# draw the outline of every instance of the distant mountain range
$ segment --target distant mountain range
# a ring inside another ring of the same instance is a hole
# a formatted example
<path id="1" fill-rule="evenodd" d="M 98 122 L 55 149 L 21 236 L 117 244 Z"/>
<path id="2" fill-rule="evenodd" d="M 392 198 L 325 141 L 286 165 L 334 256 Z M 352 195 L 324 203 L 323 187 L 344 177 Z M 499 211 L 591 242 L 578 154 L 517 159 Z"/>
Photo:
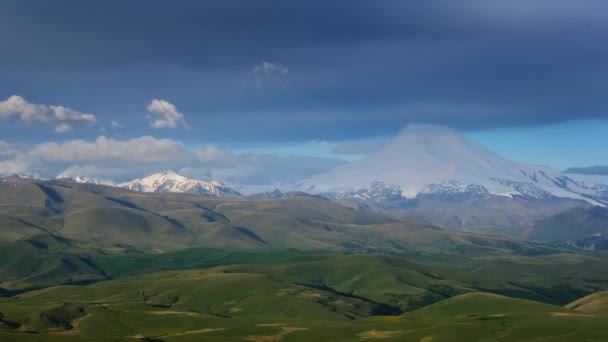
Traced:
<path id="1" fill-rule="evenodd" d="M 205 197 L 215 197 L 219 198 L 224 197 L 242 196 L 237 190 L 222 183 L 222 182 L 213 180 L 207 181 L 185 177 L 171 170 L 164 171 L 123 183 L 117 183 L 110 180 L 95 178 L 83 175 L 72 175 L 62 174 L 53 179 L 70 183 L 89 184 L 105 185 L 117 187 L 139 192 L 160 193 L 182 193 L 199 195 Z M 6 181 L 21 179 L 33 179 L 32 177 L 28 177 L 17 175 L 1 178 Z"/>
<path id="2" fill-rule="evenodd" d="M 603 207 L 608 204 L 608 185 L 590 181 L 577 181 L 565 174 L 545 166 L 529 164 L 508 160 L 472 141 L 456 130 L 440 126 L 417 124 L 407 127 L 395 138 L 376 151 L 360 159 L 292 185 L 280 188 L 285 192 L 278 191 L 248 195 L 249 199 L 274 199 L 298 196 L 309 194 L 321 196 L 351 207 L 387 213 L 394 217 L 424 221 L 446 228 L 499 233 L 518 236 L 527 232 L 541 220 L 574 208 L 586 210 L 596 206 Z M 189 178 L 168 170 L 120 184 L 85 176 L 61 175 L 60 180 L 76 183 L 105 184 L 140 192 L 161 193 L 183 193 L 216 198 L 242 196 L 237 189 L 216 180 L 201 180 Z"/>

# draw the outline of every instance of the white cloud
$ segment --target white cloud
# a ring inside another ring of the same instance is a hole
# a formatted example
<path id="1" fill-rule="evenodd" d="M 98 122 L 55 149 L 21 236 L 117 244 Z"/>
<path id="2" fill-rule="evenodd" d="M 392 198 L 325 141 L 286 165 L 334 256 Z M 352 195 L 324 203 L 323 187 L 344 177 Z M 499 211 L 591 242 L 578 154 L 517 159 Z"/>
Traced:
<path id="1" fill-rule="evenodd" d="M 178 169 L 192 163 L 198 163 L 197 157 L 180 142 L 169 139 L 158 139 L 148 136 L 144 136 L 127 140 L 117 140 L 101 136 L 94 141 L 77 140 L 69 140 L 62 143 L 52 142 L 43 143 L 35 146 L 29 150 L 14 154 L 11 159 L 0 162 L 0 174 L 13 174 L 17 173 L 34 174 L 41 174 L 46 177 L 53 177 L 65 170 L 81 167 L 84 172 L 80 175 L 100 178 L 116 178 L 120 180 L 125 180 L 120 177 L 138 177 L 149 173 L 167 168 L 173 168 Z M 89 174 L 93 169 L 95 174 Z"/>
<path id="2" fill-rule="evenodd" d="M 55 120 L 62 121 L 80 122 L 87 123 L 93 123 L 97 121 L 95 115 L 82 113 L 62 106 L 50 106 L 51 111 L 55 114 L 53 116 Z"/>
<path id="3" fill-rule="evenodd" d="M 0 102 L 0 120 L 5 120 L 10 118 L 13 116 L 18 116 L 21 121 L 29 123 L 32 122 L 45 122 L 49 121 L 47 114 L 48 110 L 47 106 L 39 104 L 33 104 L 28 102 L 23 98 L 17 95 L 12 95 L 7 100 Z"/>
<path id="4" fill-rule="evenodd" d="M 127 140 L 117 140 L 100 135 L 94 142 L 77 139 L 63 142 L 50 142 L 39 144 L 26 151 L 20 152 L 8 147 L 12 154 L 7 154 L 8 160 L 0 161 L 0 174 L 13 174 L 17 173 L 40 174 L 47 178 L 59 175 L 82 176 L 100 179 L 111 179 L 117 182 L 127 181 L 169 168 L 179 170 L 183 175 L 197 178 L 218 180 L 234 185 L 249 186 L 273 186 L 297 181 L 328 170 L 343 163 L 341 160 L 303 156 L 293 156 L 285 157 L 273 154 L 235 154 L 232 150 L 211 146 L 189 151 L 181 142 L 169 139 L 158 139 L 148 136 L 144 136 Z M 0 152 L 4 145 L 0 143 Z"/>
<path id="5" fill-rule="evenodd" d="M 209 145 L 204 148 L 195 150 L 195 154 L 199 160 L 199 161 L 204 162 L 208 162 L 221 159 L 226 158 L 232 157 L 233 155 L 231 151 L 226 149 L 221 149 L 215 146 Z"/>
<path id="6" fill-rule="evenodd" d="M 64 122 L 56 127 L 54 131 L 57 133 L 64 133 L 72 130 L 74 128 L 65 122 L 78 123 L 87 123 L 91 124 L 96 122 L 96 117 L 91 114 L 87 114 L 76 111 L 72 109 L 61 106 L 38 104 L 28 102 L 22 97 L 17 95 L 13 95 L 6 100 L 0 103 L 0 120 L 6 120 L 16 116 L 23 122 L 27 123 L 40 122 L 48 123 L 59 122 Z"/>
<path id="7" fill-rule="evenodd" d="M 28 173 L 29 169 L 30 169 L 29 164 L 26 159 L 22 158 L 17 158 L 13 159 L 4 161 L 0 161 L 0 175 L 5 175 L 24 174 Z"/>
<path id="8" fill-rule="evenodd" d="M 289 74 L 289 70 L 287 67 L 275 62 L 264 62 L 257 64 L 253 67 L 252 72 L 255 80 L 255 84 L 256 88 L 260 88 L 264 82 L 271 78 L 283 77 Z"/>
<path id="9" fill-rule="evenodd" d="M 55 178 L 63 179 L 68 178 L 79 178 L 99 184 L 113 186 L 117 184 L 109 179 L 94 177 L 86 176 L 89 175 L 97 175 L 97 168 L 94 166 L 89 166 L 81 167 L 78 165 L 74 165 L 55 176 Z"/>
<path id="10" fill-rule="evenodd" d="M 99 172 L 100 168 L 98 166 L 89 164 L 90 165 L 82 165 L 76 164 L 74 165 L 70 165 L 56 176 L 58 178 L 66 178 L 80 176 L 96 176 Z"/>
<path id="11" fill-rule="evenodd" d="M 64 123 L 62 123 L 55 127 L 54 132 L 57 133 L 67 133 L 72 131 L 73 129 L 73 128 L 70 124 Z"/>
<path id="12" fill-rule="evenodd" d="M 262 62 L 262 63 L 255 65 L 253 69 L 253 72 L 257 74 L 279 74 L 286 75 L 289 73 L 289 69 L 286 67 L 278 63 L 266 62 Z"/>
<path id="13" fill-rule="evenodd" d="M 111 121 L 111 127 L 114 129 L 121 129 L 125 127 L 116 121 Z"/>
<path id="14" fill-rule="evenodd" d="M 186 129 L 190 128 L 183 114 L 179 112 L 175 106 L 169 102 L 161 99 L 154 99 L 147 105 L 147 110 L 151 113 L 156 114 L 153 116 L 149 116 L 150 122 L 150 126 L 154 128 L 176 128 L 180 126 Z"/>
<path id="15" fill-rule="evenodd" d="M 111 139 L 104 136 L 99 136 L 94 143 L 81 140 L 73 140 L 62 143 L 51 142 L 38 145 L 28 153 L 28 156 L 47 162 L 69 162 L 92 161 L 120 161 L 143 162 L 158 162 L 184 159 L 189 153 L 182 143 L 169 139 L 158 139 L 148 136 L 144 136 L 124 141 Z"/>

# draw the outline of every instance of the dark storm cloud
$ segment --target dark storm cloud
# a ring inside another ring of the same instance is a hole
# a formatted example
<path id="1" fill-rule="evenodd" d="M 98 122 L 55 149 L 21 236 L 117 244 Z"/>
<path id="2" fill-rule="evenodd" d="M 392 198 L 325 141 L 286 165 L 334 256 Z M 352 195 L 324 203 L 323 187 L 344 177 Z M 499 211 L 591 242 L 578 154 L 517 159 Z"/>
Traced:
<path id="1" fill-rule="evenodd" d="M 85 2 L 77 0 L 7 0 L 2 3 L 0 14 L 0 36 L 5 43 L 0 62 L 55 67 L 91 67 L 142 62 L 160 62 L 177 64 L 194 68 L 231 67 L 238 65 L 250 66 L 252 60 L 283 56 L 292 58 L 293 49 L 310 48 L 336 44 L 358 44 L 391 40 L 416 39 L 435 41 L 443 40 L 484 38 L 490 40 L 510 38 L 549 37 L 550 41 L 578 40 L 590 35 L 605 34 L 606 25 L 602 15 L 608 7 L 603 1 L 463 1 L 400 1 L 394 0 L 372 1 L 282 1 L 278 0 L 190 1 L 107 1 Z M 314 51 L 315 59 L 323 59 L 323 51 Z M 305 50 L 304 57 L 311 57 Z"/>
<path id="2" fill-rule="evenodd" d="M 138 65 L 173 65 L 202 73 L 221 71 L 240 81 L 232 83 L 204 74 L 207 83 L 197 82 L 210 96 L 198 104 L 178 80 L 163 88 L 147 81 L 140 84 L 174 100 L 184 111 L 193 127 L 200 123 L 221 127 L 228 123 L 221 118 L 209 124 L 207 115 L 220 114 L 230 120 L 231 132 L 222 134 L 227 139 L 232 132 L 241 139 L 299 140 L 321 137 L 328 139 L 344 139 L 393 133 L 408 122 L 430 122 L 468 129 L 522 125 L 535 125 L 590 118 L 607 119 L 608 111 L 605 94 L 608 86 L 608 22 L 604 18 L 608 5 L 605 1 L 524 0 L 504 1 L 478 0 L 470 1 L 279 1 L 250 0 L 218 1 L 40 1 L 7 0 L 0 5 L 0 64 L 51 72 L 88 72 L 85 77 L 92 79 L 95 72 Z M 290 70 L 280 82 L 252 80 L 261 89 L 242 88 L 242 75 L 263 62 L 279 63 Z M 134 82 L 122 94 L 138 85 Z M 206 110 L 191 110 L 206 106 Z"/>
<path id="3" fill-rule="evenodd" d="M 75 0 L 43 1 L 18 1 L 4 1 L 0 15 L 2 40 L 11 42 L 0 58 L 2 62 L 50 67 L 100 67 L 126 63 L 157 62 L 176 64 L 193 68 L 206 68 L 248 66 L 255 60 L 264 60 L 286 54 L 284 50 L 333 42 L 343 43 L 381 39 L 412 34 L 395 19 L 387 17 L 391 4 L 376 6 L 366 1 L 355 1 L 351 3 L 332 1 L 317 2 L 301 1 L 157 1 L 112 1 L 84 2 Z"/>

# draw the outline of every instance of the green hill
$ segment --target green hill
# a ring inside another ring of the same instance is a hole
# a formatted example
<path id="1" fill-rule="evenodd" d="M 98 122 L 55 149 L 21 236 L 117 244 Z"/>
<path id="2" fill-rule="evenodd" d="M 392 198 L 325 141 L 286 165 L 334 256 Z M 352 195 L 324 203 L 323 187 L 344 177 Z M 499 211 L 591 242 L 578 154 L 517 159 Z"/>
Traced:
<path id="1" fill-rule="evenodd" d="M 354 293 L 344 293 L 328 287 L 324 289 L 287 281 L 256 271 L 244 272 L 232 267 L 219 267 L 207 270 L 171 271 L 124 278 L 85 286 L 60 286 L 24 293 L 14 298 L 0 298 L 1 318 L 0 339 L 9 341 L 62 340 L 71 341 L 138 341 L 338 341 L 374 340 L 401 341 L 513 341 L 535 341 L 544 339 L 553 341 L 584 340 L 602 340 L 608 337 L 605 327 L 606 317 L 579 313 L 562 307 L 485 293 L 475 292 L 459 295 L 402 315 L 390 306 Z M 387 289 L 373 285 L 379 293 Z M 356 280 L 357 274 L 351 274 L 351 279 Z M 274 265 L 281 269 L 282 263 Z"/>
<path id="2" fill-rule="evenodd" d="M 34 235 L 29 238 L 13 242 L 0 242 L 0 289 L 15 291 L 21 291 L 34 288 L 40 288 L 60 284 L 71 284 L 88 283 L 107 279 L 106 275 L 99 268 L 92 264 L 89 253 L 72 246 L 72 241 L 49 235 Z"/>
<path id="3" fill-rule="evenodd" d="M 502 317 L 508 315 L 532 315 L 540 313 L 562 312 L 567 313 L 571 311 L 561 307 L 522 299 L 505 297 L 500 295 L 480 292 L 472 292 L 465 294 L 456 296 L 434 304 L 425 307 L 419 310 L 409 313 L 407 317 L 416 317 L 421 319 L 444 320 L 464 319 L 471 318 L 475 319 L 484 318 L 488 319 Z"/>

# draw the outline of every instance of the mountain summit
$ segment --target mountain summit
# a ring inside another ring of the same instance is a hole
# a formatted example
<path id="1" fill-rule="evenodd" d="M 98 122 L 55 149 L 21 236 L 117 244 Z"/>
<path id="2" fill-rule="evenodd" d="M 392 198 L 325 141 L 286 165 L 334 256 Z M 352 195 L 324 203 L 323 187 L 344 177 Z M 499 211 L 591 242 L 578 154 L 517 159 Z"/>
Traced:
<path id="1" fill-rule="evenodd" d="M 489 194 L 509 197 L 518 196 L 537 198 L 559 197 L 583 200 L 601 206 L 602 196 L 595 188 L 587 188 L 557 171 L 545 166 L 527 164 L 508 160 L 472 141 L 456 130 L 445 127 L 423 124 L 411 124 L 401 131 L 399 135 L 379 150 L 372 153 L 357 161 L 340 166 L 328 172 L 313 177 L 300 183 L 299 188 L 304 191 L 337 195 L 354 194 L 368 198 L 375 195 L 386 196 L 387 191 L 393 194 L 398 190 L 404 198 L 416 198 L 419 194 L 438 193 L 473 193 L 477 195 Z"/>
<path id="2" fill-rule="evenodd" d="M 118 186 L 134 191 L 145 192 L 153 192 L 158 193 L 163 192 L 189 193 L 209 197 L 222 197 L 241 196 L 240 193 L 218 181 L 205 181 L 182 176 L 171 170 L 166 171 L 148 176 L 143 178 L 139 178 L 129 182 L 119 184 Z"/>

